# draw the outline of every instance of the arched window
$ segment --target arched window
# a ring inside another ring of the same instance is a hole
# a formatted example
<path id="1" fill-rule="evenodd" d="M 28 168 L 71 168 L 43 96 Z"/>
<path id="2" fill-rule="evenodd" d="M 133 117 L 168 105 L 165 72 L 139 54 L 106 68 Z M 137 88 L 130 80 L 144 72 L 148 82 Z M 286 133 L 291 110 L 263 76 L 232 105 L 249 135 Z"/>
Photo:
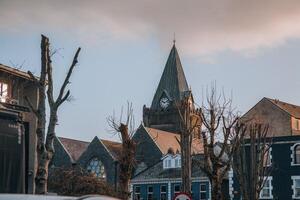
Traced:
<path id="1" fill-rule="evenodd" d="M 294 158 L 295 164 L 300 164 L 300 144 L 297 144 L 294 148 Z"/>
<path id="2" fill-rule="evenodd" d="M 94 174 L 99 178 L 106 178 L 106 175 L 103 163 L 96 157 L 95 157 L 91 159 L 87 165 L 86 169 L 90 172 Z"/>

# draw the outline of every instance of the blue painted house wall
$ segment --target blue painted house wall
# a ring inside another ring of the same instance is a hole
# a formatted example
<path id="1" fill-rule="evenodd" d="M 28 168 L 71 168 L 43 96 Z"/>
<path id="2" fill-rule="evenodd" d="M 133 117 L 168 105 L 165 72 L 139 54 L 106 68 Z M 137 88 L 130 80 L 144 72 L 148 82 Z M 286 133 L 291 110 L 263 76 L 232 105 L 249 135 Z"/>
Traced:
<path id="1" fill-rule="evenodd" d="M 295 144 L 300 143 L 300 136 L 286 136 L 282 137 L 274 137 L 272 143 L 271 155 L 272 159 L 271 160 L 273 168 L 270 175 L 272 178 L 272 190 L 273 200 L 292 200 L 293 190 L 293 185 L 292 176 L 300 176 L 300 165 L 292 165 L 292 159 L 293 153 L 291 147 Z M 239 193 L 239 186 L 236 177 L 233 177 L 232 183 L 229 187 L 233 187 L 233 192 L 235 195 L 232 194 L 232 199 L 236 200 L 240 200 Z"/>
<path id="2" fill-rule="evenodd" d="M 173 199 L 175 195 L 174 189 L 176 184 L 177 185 L 181 185 L 181 182 L 171 182 L 165 181 L 167 182 L 155 183 L 147 183 L 143 184 L 135 183 L 137 184 L 132 184 L 132 188 L 133 192 L 132 199 L 135 200 L 134 197 L 135 195 L 134 190 L 135 192 L 135 187 L 140 187 L 141 198 L 139 199 L 147 200 L 148 191 L 148 187 L 151 186 L 153 187 L 153 199 L 151 200 L 159 200 L 160 198 L 160 189 L 163 185 L 167 186 L 167 199 Z M 192 191 L 193 195 L 192 196 L 193 200 L 200 200 L 200 190 L 200 183 L 202 186 L 202 184 L 206 186 L 206 192 L 205 194 L 206 198 L 202 199 L 201 200 L 209 200 L 210 198 L 210 185 L 208 180 L 200 180 L 196 181 L 192 181 Z M 170 181 L 172 181 L 171 178 Z M 171 186 L 171 188 L 168 187 Z"/>

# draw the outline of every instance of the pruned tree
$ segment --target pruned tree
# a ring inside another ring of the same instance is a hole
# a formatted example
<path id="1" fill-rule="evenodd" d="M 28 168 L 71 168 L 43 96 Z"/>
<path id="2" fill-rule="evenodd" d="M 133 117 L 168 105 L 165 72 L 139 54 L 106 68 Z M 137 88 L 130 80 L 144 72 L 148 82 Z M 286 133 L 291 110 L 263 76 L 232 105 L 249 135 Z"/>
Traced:
<path id="1" fill-rule="evenodd" d="M 38 88 L 39 90 L 39 96 L 37 108 L 30 102 L 29 98 L 25 98 L 32 112 L 36 115 L 37 119 L 37 127 L 36 131 L 37 139 L 36 145 L 37 157 L 37 169 L 35 177 L 35 194 L 43 194 L 47 193 L 48 167 L 54 153 L 53 141 L 56 134 L 55 129 L 58 119 L 57 112 L 59 107 L 69 98 L 70 94 L 69 89 L 66 93 L 66 88 L 68 84 L 74 68 L 78 62 L 78 56 L 80 52 L 81 48 L 78 48 L 76 52 L 71 65 L 70 66 L 64 81 L 60 89 L 58 97 L 54 99 L 53 83 L 52 70 L 52 63 L 50 51 L 50 45 L 49 40 L 46 36 L 42 35 L 41 38 L 41 70 L 39 78 L 35 77 L 29 70 L 28 73 Z M 46 132 L 46 99 L 48 99 L 49 109 L 50 107 L 49 121 L 48 126 Z"/>
<path id="2" fill-rule="evenodd" d="M 176 103 L 177 108 L 180 118 L 180 140 L 176 137 L 175 137 L 180 146 L 181 150 L 181 170 L 182 188 L 182 192 L 186 193 L 191 194 L 191 183 L 192 163 L 192 147 L 193 139 L 195 139 L 195 135 L 200 131 L 197 130 L 201 129 L 201 122 L 200 111 L 199 109 L 195 109 L 191 99 L 187 97 L 180 101 Z"/>
<path id="3" fill-rule="evenodd" d="M 240 187 L 239 187 L 241 195 L 244 200 L 257 200 L 260 198 L 260 194 L 267 180 L 267 178 L 271 173 L 273 169 L 270 158 L 270 150 L 272 143 L 272 139 L 268 135 L 269 130 L 269 126 L 265 124 L 251 122 L 247 124 L 247 131 L 245 135 L 241 135 L 240 142 L 234 156 L 233 164 L 232 166 Z"/>
<path id="4" fill-rule="evenodd" d="M 118 183 L 119 193 L 120 198 L 127 200 L 130 196 L 129 184 L 135 164 L 135 159 L 136 143 L 133 139 L 134 127 L 134 122 L 132 104 L 128 103 L 127 108 L 127 112 L 126 121 L 122 123 L 122 113 L 124 112 L 121 112 L 121 116 L 119 121 L 116 121 L 116 120 L 115 116 L 111 116 L 107 119 L 109 124 L 112 129 L 118 133 L 121 140 L 122 145 L 122 149 L 121 154 L 118 159 L 119 167 L 119 179 Z"/>
<path id="5" fill-rule="evenodd" d="M 217 89 L 214 85 L 208 93 L 207 91 L 206 104 L 202 104 L 201 113 L 201 120 L 204 126 L 204 129 L 201 133 L 203 142 L 204 154 L 204 160 L 200 166 L 203 171 L 205 171 L 209 178 L 212 186 L 212 200 L 219 200 L 224 199 L 222 191 L 222 185 L 225 177 L 230 169 L 233 156 L 234 152 L 235 152 L 239 142 L 239 135 L 245 134 L 245 129 L 241 126 L 236 126 L 239 118 L 238 113 L 233 110 L 232 105 L 232 100 L 225 97 L 224 93 L 217 93 Z"/>

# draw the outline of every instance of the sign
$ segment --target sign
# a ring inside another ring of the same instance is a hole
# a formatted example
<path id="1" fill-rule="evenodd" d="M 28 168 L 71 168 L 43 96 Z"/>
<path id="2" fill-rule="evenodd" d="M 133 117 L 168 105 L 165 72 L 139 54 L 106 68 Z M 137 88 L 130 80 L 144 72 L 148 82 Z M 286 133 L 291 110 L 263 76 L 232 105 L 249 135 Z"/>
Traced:
<path id="1" fill-rule="evenodd" d="M 191 196 L 189 194 L 181 192 L 182 193 L 178 193 L 177 196 L 176 194 L 173 200 L 192 200 Z"/>

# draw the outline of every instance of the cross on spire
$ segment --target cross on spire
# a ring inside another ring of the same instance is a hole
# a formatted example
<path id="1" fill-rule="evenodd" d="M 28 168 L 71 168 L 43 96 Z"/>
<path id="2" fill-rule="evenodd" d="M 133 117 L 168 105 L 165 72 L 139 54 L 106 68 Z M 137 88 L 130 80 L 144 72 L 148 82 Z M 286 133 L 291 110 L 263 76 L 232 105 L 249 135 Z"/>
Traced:
<path id="1" fill-rule="evenodd" d="M 175 46 L 176 40 L 176 36 L 174 31 L 173 39 L 173 43 Z"/>

